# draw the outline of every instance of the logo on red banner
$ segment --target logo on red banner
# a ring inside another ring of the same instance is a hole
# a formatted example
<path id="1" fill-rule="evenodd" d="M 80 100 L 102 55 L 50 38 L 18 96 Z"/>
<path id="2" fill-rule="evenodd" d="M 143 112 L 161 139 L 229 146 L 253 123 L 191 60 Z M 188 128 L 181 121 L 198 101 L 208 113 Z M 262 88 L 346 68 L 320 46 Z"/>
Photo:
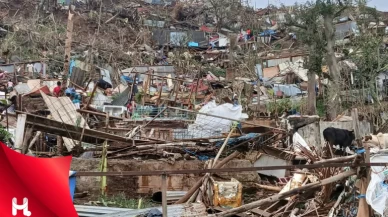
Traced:
<path id="1" fill-rule="evenodd" d="M 74 207 L 71 196 L 69 186 L 69 174 L 71 157 L 51 158 L 38 158 L 24 155 L 16 152 L 10 149 L 4 144 L 0 142 L 0 186 L 1 190 L 0 197 L 0 217 L 21 217 L 25 216 L 30 217 L 76 217 L 78 216 Z"/>

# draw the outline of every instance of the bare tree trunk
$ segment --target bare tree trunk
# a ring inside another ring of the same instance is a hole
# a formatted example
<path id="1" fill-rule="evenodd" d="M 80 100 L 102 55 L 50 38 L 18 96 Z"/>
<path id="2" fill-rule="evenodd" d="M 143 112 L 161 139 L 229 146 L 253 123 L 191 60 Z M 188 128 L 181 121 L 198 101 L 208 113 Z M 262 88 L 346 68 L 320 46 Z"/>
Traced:
<path id="1" fill-rule="evenodd" d="M 316 93 L 315 89 L 316 85 L 316 73 L 313 71 L 309 71 L 308 74 L 308 112 L 307 110 L 308 115 L 315 115 L 316 113 Z"/>
<path id="2" fill-rule="evenodd" d="M 333 15 L 325 15 L 324 18 L 325 35 L 327 40 L 327 48 L 326 46 L 327 54 L 327 61 L 330 72 L 330 76 L 331 80 L 329 81 L 328 96 L 327 107 L 327 111 L 328 119 L 332 120 L 336 118 L 339 109 L 340 101 L 339 93 L 340 89 L 340 68 L 336 59 L 334 50 L 335 42 L 334 34 Z"/>

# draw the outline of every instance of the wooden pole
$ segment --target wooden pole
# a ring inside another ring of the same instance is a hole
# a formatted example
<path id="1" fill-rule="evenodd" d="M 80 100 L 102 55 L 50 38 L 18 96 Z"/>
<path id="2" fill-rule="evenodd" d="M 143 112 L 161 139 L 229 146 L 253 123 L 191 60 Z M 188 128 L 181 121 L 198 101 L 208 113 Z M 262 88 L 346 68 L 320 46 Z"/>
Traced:
<path id="1" fill-rule="evenodd" d="M 41 131 L 37 131 L 36 135 L 34 137 L 29 144 L 28 150 L 29 149 L 33 148 L 32 147 L 38 139 L 42 133 Z"/>
<path id="2" fill-rule="evenodd" d="M 17 117 L 17 122 L 15 144 L 15 151 L 21 153 L 23 144 L 24 137 L 25 131 L 24 133 L 26 123 L 27 115 L 25 114 L 19 114 Z"/>
<path id="3" fill-rule="evenodd" d="M 226 145 L 227 144 L 230 137 L 232 133 L 233 133 L 235 128 L 233 126 L 229 133 L 223 144 L 217 154 L 213 162 L 212 167 L 216 167 L 215 166 L 218 160 Z"/>
<path id="4" fill-rule="evenodd" d="M 163 84 L 164 80 L 163 78 L 162 80 L 159 92 L 159 98 L 157 100 L 157 106 L 159 107 L 160 106 L 160 102 L 162 97 Z"/>
<path id="5" fill-rule="evenodd" d="M 68 75 L 70 67 L 70 63 L 71 47 L 72 42 L 73 26 L 73 18 L 74 14 L 72 12 L 72 5 L 70 5 L 69 8 L 68 19 L 67 26 L 67 30 L 65 44 L 65 48 L 64 67 L 63 76 L 62 81 L 63 79 L 63 84 L 65 84 L 67 83 Z"/>
<path id="6" fill-rule="evenodd" d="M 62 136 L 57 136 L 57 154 L 60 155 L 62 154 L 63 148 L 63 140 Z"/>
<path id="7" fill-rule="evenodd" d="M 103 117 L 106 117 L 106 113 L 104 112 L 97 112 L 86 110 L 81 109 L 77 109 L 77 112 L 89 114 L 95 115 Z M 123 120 L 123 118 L 113 116 L 109 116 L 110 119 Z"/>
<path id="8" fill-rule="evenodd" d="M 354 160 L 358 155 L 357 154 L 353 155 L 347 156 L 335 158 L 330 159 L 326 159 L 314 162 L 313 164 L 328 163 L 337 163 L 348 162 Z"/>
<path id="9" fill-rule="evenodd" d="M 32 135 L 33 131 L 33 129 L 34 128 L 30 127 L 29 128 L 28 127 L 24 136 L 23 144 L 22 149 L 22 153 L 25 154 L 28 152 L 28 141 Z"/>
<path id="10" fill-rule="evenodd" d="M 167 175 L 162 175 L 162 205 L 163 217 L 167 217 Z"/>
<path id="11" fill-rule="evenodd" d="M 356 174 L 356 171 L 350 170 L 352 171 L 347 171 L 320 181 L 319 182 L 311 183 L 289 191 L 269 197 L 261 200 L 257 201 L 235 208 L 219 213 L 215 214 L 216 217 L 225 217 L 230 216 L 253 209 L 265 204 L 269 203 L 273 203 L 280 200 L 299 193 L 303 191 L 310 190 L 329 184 L 333 183 L 348 177 Z"/>
<path id="12" fill-rule="evenodd" d="M 262 189 L 274 191 L 280 192 L 282 189 L 280 187 L 272 186 L 257 184 L 255 183 L 256 186 Z"/>
<path id="13" fill-rule="evenodd" d="M 85 108 L 82 108 L 87 110 L 89 106 L 90 105 L 92 100 L 93 100 L 93 97 L 96 91 L 98 84 L 98 82 L 96 82 L 93 89 L 89 99 L 87 103 L 84 107 Z"/>

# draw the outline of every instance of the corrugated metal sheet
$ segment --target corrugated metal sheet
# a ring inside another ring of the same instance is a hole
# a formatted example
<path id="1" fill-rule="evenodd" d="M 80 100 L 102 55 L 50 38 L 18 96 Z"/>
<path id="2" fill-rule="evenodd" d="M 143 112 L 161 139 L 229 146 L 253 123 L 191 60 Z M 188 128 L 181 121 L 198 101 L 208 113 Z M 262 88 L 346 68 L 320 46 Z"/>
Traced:
<path id="1" fill-rule="evenodd" d="M 129 73 L 133 72 L 133 73 L 137 72 L 142 73 L 149 71 L 147 70 L 152 70 L 156 73 L 175 73 L 175 71 L 174 66 L 170 65 L 163 65 L 159 66 L 138 66 L 129 68 L 122 70 L 122 73 Z"/>
<path id="2" fill-rule="evenodd" d="M 72 70 L 72 72 L 70 76 L 70 81 L 78 85 L 79 86 L 83 87 L 86 80 L 85 81 L 85 77 L 86 71 L 83 70 L 77 67 L 73 67 Z"/>
<path id="3" fill-rule="evenodd" d="M 129 211 L 132 209 L 119 208 L 109 207 L 91 206 L 76 205 L 74 206 L 79 216 L 80 217 L 86 217 L 99 216 L 107 214 L 117 213 L 120 212 Z"/>
<path id="4" fill-rule="evenodd" d="M 159 5 L 171 5 L 173 1 L 171 0 L 162 0 L 164 1 L 160 0 L 142 0 L 145 2 L 150 4 Z"/>
<path id="5" fill-rule="evenodd" d="M 201 203 L 195 203 L 191 204 L 183 204 L 171 205 L 167 207 L 167 217 L 179 217 L 183 216 L 188 217 L 204 217 L 208 216 L 205 205 Z M 145 209 L 133 210 L 117 213 L 102 215 L 99 216 L 101 217 L 134 217 L 139 215 L 146 214 L 152 209 L 156 209 L 154 208 L 149 208 Z M 162 208 L 160 207 L 155 208 L 162 212 Z"/>
<path id="6" fill-rule="evenodd" d="M 273 67 L 278 65 L 282 63 L 289 62 L 290 60 L 290 58 L 281 58 L 277 59 L 273 59 L 267 60 L 267 67 Z"/>
<path id="7" fill-rule="evenodd" d="M 25 94 L 30 92 L 30 88 L 29 87 L 26 83 L 20 83 L 14 87 L 15 91 L 19 94 Z"/>
<path id="8" fill-rule="evenodd" d="M 189 42 L 188 36 L 186 32 L 170 32 L 170 43 L 173 45 L 178 46 L 182 46 Z"/>
<path id="9" fill-rule="evenodd" d="M 292 57 L 292 62 L 294 62 L 294 63 L 298 61 L 304 61 L 304 56 L 299 56 L 295 57 Z"/>
<path id="10" fill-rule="evenodd" d="M 129 86 L 121 93 L 112 101 L 112 105 L 123 106 L 126 104 L 129 98 L 129 93 L 131 88 Z"/>
<path id="11" fill-rule="evenodd" d="M 359 32 L 357 24 L 357 22 L 353 21 L 347 21 L 349 22 L 340 23 L 335 25 L 336 30 L 335 33 L 335 39 L 342 39 L 346 36 L 353 33 L 357 34 Z"/>
<path id="12" fill-rule="evenodd" d="M 86 124 L 84 119 L 81 114 L 79 114 L 76 110 L 76 108 L 72 102 L 69 97 L 53 97 L 47 96 L 44 92 L 40 91 L 43 98 L 46 104 L 50 111 L 52 118 L 57 121 L 66 123 L 67 124 L 75 125 L 79 124 L 79 126 L 85 126 L 86 129 L 89 129 L 89 126 Z M 75 144 L 73 140 L 68 138 L 63 137 L 64 143 L 68 151 L 71 151 Z"/>
<path id="13" fill-rule="evenodd" d="M 152 39 L 158 43 L 156 44 L 163 45 L 169 43 L 173 43 L 174 45 L 181 46 L 186 44 L 176 43 L 177 39 L 175 38 L 179 37 L 179 42 L 183 42 L 182 41 L 186 43 L 190 42 L 194 42 L 199 43 L 200 46 L 207 46 L 207 39 L 205 36 L 205 32 L 199 31 L 181 31 L 166 29 L 154 29 L 152 35 Z M 181 40 L 183 35 L 186 40 Z"/>
<path id="14" fill-rule="evenodd" d="M 155 75 L 162 76 L 168 76 L 168 74 L 171 74 L 172 79 L 173 78 L 177 77 L 175 75 L 175 70 L 174 66 L 168 65 L 164 65 L 166 66 L 138 66 L 129 68 L 122 70 L 122 73 L 127 76 L 129 76 L 132 71 L 133 75 L 135 72 L 144 73 L 150 70 L 153 70 L 153 74 Z M 143 74 L 140 74 L 138 75 L 139 81 L 144 81 L 147 75 Z M 156 81 L 162 79 L 159 77 L 155 77 L 154 75 L 153 80 Z"/>
<path id="15" fill-rule="evenodd" d="M 109 70 L 105 69 L 100 69 L 100 72 L 103 79 L 105 81 L 112 85 L 111 75 L 110 74 Z"/>
<path id="16" fill-rule="evenodd" d="M 163 28 L 165 24 L 165 21 L 161 21 L 149 20 L 144 20 L 143 25 L 146 26 L 156 27 Z"/>
<path id="17" fill-rule="evenodd" d="M 257 75 L 260 77 L 258 78 L 263 78 L 263 72 L 262 65 L 260 64 L 256 64 L 255 70 Z"/>
<path id="18" fill-rule="evenodd" d="M 286 96 L 295 96 L 302 93 L 302 92 L 295 84 L 285 85 L 279 84 L 275 84 L 277 85 L 274 85 L 273 89 L 275 92 L 279 90 L 283 92 Z"/>
<path id="19" fill-rule="evenodd" d="M 99 106 L 103 106 L 105 102 L 106 103 L 111 103 L 112 101 L 111 97 L 109 95 L 109 97 L 104 94 L 102 90 L 97 89 L 95 93 L 94 97 L 92 101 L 92 105 L 99 107 Z"/>

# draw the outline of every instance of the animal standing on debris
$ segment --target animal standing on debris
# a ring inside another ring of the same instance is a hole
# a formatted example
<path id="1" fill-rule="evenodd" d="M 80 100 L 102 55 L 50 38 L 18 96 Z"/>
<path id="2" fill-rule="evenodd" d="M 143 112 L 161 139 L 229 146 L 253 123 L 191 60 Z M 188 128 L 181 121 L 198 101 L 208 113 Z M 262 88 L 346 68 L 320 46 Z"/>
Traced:
<path id="1" fill-rule="evenodd" d="M 337 146 L 337 144 L 342 151 L 341 155 L 345 155 L 346 151 L 345 153 L 346 148 L 351 148 L 352 144 L 355 139 L 355 135 L 353 131 L 352 131 L 330 127 L 326 128 L 323 132 L 323 136 L 326 142 L 327 142 L 332 146 L 330 147 Z"/>

